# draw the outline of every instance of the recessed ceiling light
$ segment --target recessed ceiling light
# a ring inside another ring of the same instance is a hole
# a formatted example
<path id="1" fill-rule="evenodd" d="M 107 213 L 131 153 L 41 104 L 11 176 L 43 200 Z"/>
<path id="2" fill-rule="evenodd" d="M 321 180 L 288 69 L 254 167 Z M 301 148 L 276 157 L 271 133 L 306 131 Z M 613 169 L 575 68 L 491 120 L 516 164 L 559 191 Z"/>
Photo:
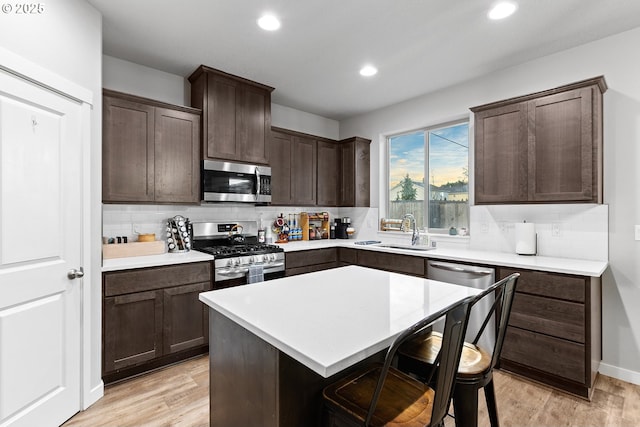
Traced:
<path id="1" fill-rule="evenodd" d="M 503 19 L 511 15 L 516 11 L 517 7 L 516 3 L 508 1 L 501 1 L 503 2 L 496 3 L 490 11 L 489 11 L 487 15 L 490 19 L 495 20 Z"/>
<path id="2" fill-rule="evenodd" d="M 377 68 L 371 65 L 364 65 L 360 70 L 360 74 L 363 76 L 367 77 L 375 75 L 378 71 Z"/>
<path id="3" fill-rule="evenodd" d="M 259 18 L 257 22 L 260 27 L 265 30 L 270 31 L 274 31 L 280 28 L 280 22 L 276 16 L 270 14 L 266 14 Z"/>

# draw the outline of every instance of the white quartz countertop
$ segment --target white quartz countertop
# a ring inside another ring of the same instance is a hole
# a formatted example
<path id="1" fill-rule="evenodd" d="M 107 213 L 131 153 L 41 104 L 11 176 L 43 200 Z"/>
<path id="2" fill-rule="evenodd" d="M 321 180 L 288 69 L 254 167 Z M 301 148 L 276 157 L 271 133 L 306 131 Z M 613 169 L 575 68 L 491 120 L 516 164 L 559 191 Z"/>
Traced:
<path id="1" fill-rule="evenodd" d="M 201 301 L 322 376 L 328 377 L 388 347 L 399 333 L 416 322 L 432 313 L 468 296 L 477 294 L 479 290 L 462 286 L 356 266 L 349 266 L 236 287 L 211 291 L 200 294 Z"/>
<path id="2" fill-rule="evenodd" d="M 155 255 L 107 259 L 103 260 L 102 272 L 105 272 L 149 267 L 178 264 L 190 263 L 204 261 L 210 261 L 215 258 L 211 255 L 193 250 L 185 253 L 167 253 Z"/>
<path id="3" fill-rule="evenodd" d="M 416 256 L 441 260 L 454 261 L 518 268 L 595 277 L 600 277 L 608 266 L 608 262 L 566 258 L 539 256 L 526 256 L 509 253 L 478 250 L 441 248 L 425 251 L 419 251 L 407 249 L 387 248 L 376 245 L 357 245 L 354 240 L 337 240 L 330 240 L 293 242 L 279 245 L 287 252 L 335 247 L 347 247 L 357 249 L 368 250 Z"/>

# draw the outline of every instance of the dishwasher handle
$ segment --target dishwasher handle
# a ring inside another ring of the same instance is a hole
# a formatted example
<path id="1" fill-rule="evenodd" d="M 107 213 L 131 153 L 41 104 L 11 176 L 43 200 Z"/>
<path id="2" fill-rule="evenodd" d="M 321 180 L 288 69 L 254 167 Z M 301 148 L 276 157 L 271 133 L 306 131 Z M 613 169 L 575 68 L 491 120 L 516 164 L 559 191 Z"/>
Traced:
<path id="1" fill-rule="evenodd" d="M 433 262 L 431 262 L 427 265 L 430 267 L 458 273 L 462 273 L 483 276 L 492 274 L 493 272 L 492 270 L 484 269 L 468 269 L 461 266 L 459 267 L 452 264 L 448 264 Z"/>

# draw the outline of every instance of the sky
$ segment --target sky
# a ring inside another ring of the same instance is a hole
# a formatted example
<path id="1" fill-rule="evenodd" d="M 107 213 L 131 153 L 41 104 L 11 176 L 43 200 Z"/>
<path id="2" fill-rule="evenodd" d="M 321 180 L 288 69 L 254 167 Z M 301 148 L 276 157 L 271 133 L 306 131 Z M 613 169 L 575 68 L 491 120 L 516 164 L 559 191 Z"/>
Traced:
<path id="1" fill-rule="evenodd" d="M 430 129 L 429 134 L 429 151 L 430 155 L 429 174 L 429 181 L 438 187 L 448 182 L 455 182 L 459 180 L 466 180 L 463 168 L 468 168 L 468 122 L 440 129 Z M 412 180 L 419 182 L 423 182 L 425 171 L 425 146 L 424 142 L 425 132 L 421 130 L 416 132 L 401 135 L 390 138 L 389 154 L 390 164 L 390 189 L 398 184 L 408 173 Z"/>

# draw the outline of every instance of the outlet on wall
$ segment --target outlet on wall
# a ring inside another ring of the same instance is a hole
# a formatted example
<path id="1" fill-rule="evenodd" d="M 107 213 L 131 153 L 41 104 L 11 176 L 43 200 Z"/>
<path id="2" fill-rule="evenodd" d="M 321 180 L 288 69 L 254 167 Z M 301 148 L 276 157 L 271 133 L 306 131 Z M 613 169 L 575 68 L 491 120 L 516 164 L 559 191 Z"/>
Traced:
<path id="1" fill-rule="evenodd" d="M 640 240 L 640 225 L 635 225 L 635 240 L 638 241 Z"/>
<path id="2" fill-rule="evenodd" d="M 551 233 L 553 237 L 560 237 L 560 224 L 558 223 L 552 223 L 552 233 Z"/>

